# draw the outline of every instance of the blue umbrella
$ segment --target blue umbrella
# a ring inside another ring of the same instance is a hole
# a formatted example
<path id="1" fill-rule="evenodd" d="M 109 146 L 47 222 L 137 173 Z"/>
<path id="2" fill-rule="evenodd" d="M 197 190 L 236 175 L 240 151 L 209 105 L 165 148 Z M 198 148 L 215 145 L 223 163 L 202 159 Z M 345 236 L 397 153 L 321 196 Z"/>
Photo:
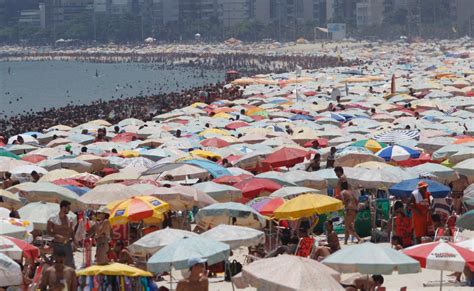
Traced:
<path id="1" fill-rule="evenodd" d="M 428 190 L 434 198 L 443 198 L 447 196 L 451 191 L 449 187 L 435 181 L 427 179 L 409 179 L 396 184 L 389 188 L 389 193 L 394 196 L 398 198 L 405 198 L 410 197 L 411 193 L 417 188 L 420 181 L 425 181 L 428 185 Z"/>
<path id="2" fill-rule="evenodd" d="M 150 272 L 159 273 L 170 271 L 172 267 L 178 270 L 188 269 L 188 259 L 193 258 L 198 258 L 207 259 L 207 263 L 210 265 L 227 260 L 230 254 L 230 249 L 229 245 L 219 242 L 197 236 L 193 237 L 184 238 L 164 247 L 153 255 L 147 262 L 147 268 Z"/>
<path id="3" fill-rule="evenodd" d="M 313 117 L 306 115 L 301 114 L 297 114 L 289 118 L 293 121 L 300 120 L 308 120 L 312 121 L 313 119 Z"/>
<path id="4" fill-rule="evenodd" d="M 62 187 L 64 187 L 74 192 L 80 196 L 81 196 L 89 191 L 90 189 L 86 187 L 80 187 L 72 185 L 66 185 Z"/>
<path id="5" fill-rule="evenodd" d="M 397 145 L 386 147 L 377 152 L 376 155 L 388 161 L 394 160 L 395 161 L 404 161 L 410 159 L 417 158 L 420 156 L 420 152 L 416 150 L 409 147 Z"/>
<path id="6" fill-rule="evenodd" d="M 227 175 L 231 175 L 231 173 L 224 167 L 218 164 L 208 160 L 198 160 L 192 159 L 194 160 L 188 160 L 184 161 L 184 163 L 191 164 L 197 166 L 206 170 L 215 178 L 216 178 Z"/>

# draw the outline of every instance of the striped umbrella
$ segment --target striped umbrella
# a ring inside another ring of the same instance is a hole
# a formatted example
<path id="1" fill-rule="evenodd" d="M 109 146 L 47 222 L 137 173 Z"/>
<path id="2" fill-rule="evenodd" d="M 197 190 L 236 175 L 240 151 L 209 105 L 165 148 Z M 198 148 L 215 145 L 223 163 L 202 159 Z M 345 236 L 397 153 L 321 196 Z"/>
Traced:
<path id="1" fill-rule="evenodd" d="M 1 244 L 0 252 L 8 256 L 13 259 L 17 260 L 21 260 L 23 256 L 28 258 L 33 259 L 39 256 L 39 249 L 36 247 L 22 240 L 15 238 L 7 236 L 0 236 L 0 246 Z"/>
<path id="2" fill-rule="evenodd" d="M 112 224 L 123 224 L 132 221 L 140 221 L 142 220 L 146 223 L 154 223 L 162 221 L 164 218 L 163 213 L 169 210 L 169 204 L 157 198 L 150 196 L 138 196 L 108 204 L 107 207 L 110 211 L 110 220 Z"/>
<path id="3" fill-rule="evenodd" d="M 362 147 L 368 149 L 374 153 L 388 146 L 384 143 L 382 143 L 372 139 L 363 139 L 365 140 L 360 140 L 355 142 L 351 144 L 351 146 Z"/>
<path id="4" fill-rule="evenodd" d="M 376 155 L 388 161 L 394 160 L 395 161 L 403 161 L 407 160 L 411 158 L 417 158 L 420 156 L 420 152 L 416 150 L 409 147 L 404 146 L 394 145 L 395 146 L 390 146 L 382 149 L 377 152 Z"/>
<path id="5" fill-rule="evenodd" d="M 402 141 L 404 141 L 418 138 L 420 134 L 420 132 L 416 130 L 390 130 L 392 131 L 387 131 L 376 134 L 373 137 L 375 140 L 381 142 L 394 144 L 395 143 L 399 143 Z"/>

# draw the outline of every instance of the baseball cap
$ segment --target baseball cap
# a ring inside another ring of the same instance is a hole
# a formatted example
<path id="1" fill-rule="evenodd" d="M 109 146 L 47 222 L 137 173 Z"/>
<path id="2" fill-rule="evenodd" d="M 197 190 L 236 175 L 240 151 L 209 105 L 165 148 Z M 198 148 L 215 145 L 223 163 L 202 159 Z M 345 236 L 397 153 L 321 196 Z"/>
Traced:
<path id="1" fill-rule="evenodd" d="M 188 259 L 188 267 L 191 268 L 195 265 L 198 264 L 202 264 L 207 262 L 207 259 L 198 257 L 196 257 Z"/>
<path id="2" fill-rule="evenodd" d="M 420 181 L 418 184 L 418 188 L 424 188 L 429 186 L 428 183 L 427 183 L 424 181 Z"/>

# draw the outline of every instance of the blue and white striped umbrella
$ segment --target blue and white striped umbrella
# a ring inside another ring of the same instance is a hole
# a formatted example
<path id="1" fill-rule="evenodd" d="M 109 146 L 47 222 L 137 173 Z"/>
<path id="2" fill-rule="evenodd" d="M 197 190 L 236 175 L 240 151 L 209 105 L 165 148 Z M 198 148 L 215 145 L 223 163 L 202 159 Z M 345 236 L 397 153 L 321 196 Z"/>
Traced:
<path id="1" fill-rule="evenodd" d="M 403 161 L 407 160 L 411 158 L 418 158 L 420 155 L 420 151 L 418 151 L 409 147 L 404 146 L 394 145 L 395 146 L 390 146 L 382 149 L 377 152 L 376 155 L 382 158 L 387 161 L 392 161 L 390 160 L 399 161 Z"/>
<path id="2" fill-rule="evenodd" d="M 392 143 L 392 144 L 401 142 L 402 141 L 414 139 L 418 138 L 420 134 L 420 132 L 416 130 L 390 130 L 392 131 L 387 131 L 379 133 L 374 135 L 373 138 L 374 139 L 379 142 Z"/>

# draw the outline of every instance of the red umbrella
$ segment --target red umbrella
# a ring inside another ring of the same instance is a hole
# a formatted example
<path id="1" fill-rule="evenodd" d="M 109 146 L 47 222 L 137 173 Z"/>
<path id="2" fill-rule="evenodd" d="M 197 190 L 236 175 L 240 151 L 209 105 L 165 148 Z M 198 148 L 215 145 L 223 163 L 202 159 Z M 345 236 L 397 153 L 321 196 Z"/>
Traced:
<path id="1" fill-rule="evenodd" d="M 314 142 L 317 141 L 320 147 L 327 147 L 328 145 L 328 139 L 324 138 L 318 138 L 307 142 L 302 146 L 307 147 L 312 147 Z"/>
<path id="2" fill-rule="evenodd" d="M 238 128 L 243 127 L 249 126 L 249 124 L 245 122 L 241 121 L 237 121 L 230 123 L 225 126 L 225 129 L 230 130 L 234 130 Z"/>
<path id="3" fill-rule="evenodd" d="M 138 138 L 137 134 L 128 132 L 124 132 L 126 133 L 121 133 L 117 135 L 110 140 L 113 142 L 124 143 L 128 143 L 132 141 L 137 140 Z"/>
<path id="4" fill-rule="evenodd" d="M 404 167 L 411 167 L 422 164 L 430 162 L 432 162 L 430 154 L 426 153 L 421 153 L 419 157 L 414 159 L 410 159 L 403 161 L 401 161 L 397 162 L 398 165 Z"/>
<path id="5" fill-rule="evenodd" d="M 69 178 L 65 178 L 67 179 L 58 179 L 53 181 L 52 183 L 53 183 L 60 186 L 73 186 L 82 187 L 86 186 L 75 179 Z"/>
<path id="6" fill-rule="evenodd" d="M 268 216 L 272 216 L 275 210 L 280 206 L 285 203 L 284 199 L 280 197 L 258 197 L 251 201 L 246 204 L 248 205 L 259 212 L 260 214 Z"/>
<path id="7" fill-rule="evenodd" d="M 78 181 L 80 183 L 89 188 L 94 188 L 95 184 L 101 177 L 98 176 L 93 174 L 87 173 L 81 173 L 76 175 L 75 175 L 72 177 L 71 178 Z"/>
<path id="8" fill-rule="evenodd" d="M 22 256 L 32 259 L 39 257 L 39 249 L 36 247 L 22 240 L 7 236 L 0 236 L 0 253 L 2 253 L 13 259 L 17 260 L 21 260 Z"/>
<path id="9" fill-rule="evenodd" d="M 219 184 L 223 184 L 232 186 L 238 183 L 248 179 L 252 178 L 253 176 L 245 174 L 241 174 L 236 176 L 228 175 L 222 176 L 218 178 L 211 180 L 214 182 Z"/>
<path id="10" fill-rule="evenodd" d="M 199 143 L 202 145 L 208 147 L 213 147 L 220 148 L 225 147 L 230 145 L 231 144 L 226 141 L 215 137 L 211 138 L 209 138 L 204 140 Z"/>
<path id="11" fill-rule="evenodd" d="M 270 166 L 274 168 L 279 167 L 290 167 L 295 165 L 304 161 L 305 158 L 310 158 L 310 152 L 294 148 L 284 147 L 274 152 L 266 157 L 262 162 L 262 163 Z"/>
<path id="12" fill-rule="evenodd" d="M 37 163 L 39 162 L 47 159 L 47 157 L 42 155 L 27 155 L 29 156 L 24 156 L 23 155 L 22 160 L 33 163 Z"/>
<path id="13" fill-rule="evenodd" d="M 273 181 L 268 179 L 256 178 L 251 178 L 238 183 L 233 186 L 241 190 L 244 197 L 249 198 L 254 198 L 260 195 L 264 195 L 265 196 L 281 188 L 281 185 Z"/>

